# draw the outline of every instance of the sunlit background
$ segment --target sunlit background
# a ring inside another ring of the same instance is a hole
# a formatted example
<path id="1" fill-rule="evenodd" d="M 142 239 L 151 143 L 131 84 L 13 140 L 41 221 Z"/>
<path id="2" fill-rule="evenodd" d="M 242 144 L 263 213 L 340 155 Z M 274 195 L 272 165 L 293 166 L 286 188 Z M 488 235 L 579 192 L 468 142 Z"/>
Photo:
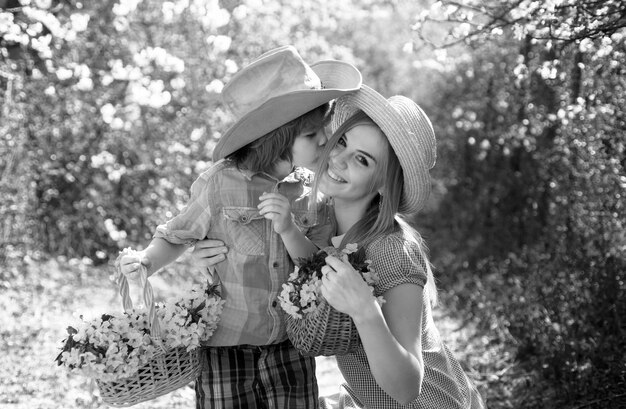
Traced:
<path id="1" fill-rule="evenodd" d="M 8 408 L 91 408 L 101 406 L 95 386 L 52 365 L 72 313 L 122 308 L 109 280 L 110 264 L 121 248 L 147 245 L 156 225 L 177 213 L 187 198 L 192 180 L 211 165 L 212 148 L 232 120 L 219 95 L 233 74 L 265 50 L 292 43 L 309 63 L 328 58 L 350 61 L 362 71 L 364 82 L 387 96 L 403 94 L 417 101 L 432 119 L 439 143 L 430 204 L 415 222 L 428 242 L 442 299 L 437 315 L 444 336 L 492 408 L 626 408 L 626 283 L 626 178 L 625 129 L 626 3 L 616 0 L 463 0 L 459 1 L 357 0 L 214 0 L 148 1 L 0 0 L 0 350 L 4 358 L 0 375 L 0 406 Z M 157 293 L 196 276 L 183 261 L 156 277 Z M 192 407 L 194 391 L 184 388 L 146 407 Z M 338 379 L 331 370 L 319 379 L 326 387 Z"/>

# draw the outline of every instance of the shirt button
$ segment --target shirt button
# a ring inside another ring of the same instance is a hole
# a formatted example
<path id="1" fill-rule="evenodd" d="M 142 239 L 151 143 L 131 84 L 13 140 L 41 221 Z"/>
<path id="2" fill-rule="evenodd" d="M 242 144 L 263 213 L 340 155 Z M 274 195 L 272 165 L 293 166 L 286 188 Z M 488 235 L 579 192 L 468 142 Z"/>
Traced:
<path id="1" fill-rule="evenodd" d="M 276 307 L 277 306 L 277 302 L 274 300 L 272 303 L 272 307 Z"/>
<path id="2" fill-rule="evenodd" d="M 275 268 L 278 268 L 279 267 L 279 263 L 277 262 L 273 262 L 272 266 Z"/>

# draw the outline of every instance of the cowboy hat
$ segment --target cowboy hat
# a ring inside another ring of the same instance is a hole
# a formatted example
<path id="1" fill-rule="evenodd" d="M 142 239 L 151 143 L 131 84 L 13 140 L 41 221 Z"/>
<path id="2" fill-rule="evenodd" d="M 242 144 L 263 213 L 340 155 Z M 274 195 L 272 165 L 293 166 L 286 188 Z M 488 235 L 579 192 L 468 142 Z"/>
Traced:
<path id="1" fill-rule="evenodd" d="M 348 119 L 359 111 L 363 111 L 378 125 L 387 138 L 399 161 L 403 171 L 404 185 L 399 209 L 399 213 L 414 214 L 423 208 L 431 190 L 431 184 L 429 170 L 434 166 L 436 159 L 436 141 L 434 131 L 430 121 L 421 108 L 409 98 L 402 96 L 394 96 L 388 99 L 366 85 L 362 85 L 359 91 L 339 98 L 335 103 L 335 110 L 331 124 L 331 129 L 333 133 Z"/>
<path id="2" fill-rule="evenodd" d="M 222 98 L 236 118 L 236 122 L 221 136 L 213 152 L 213 160 L 216 161 L 225 157 L 279 127 L 332 100 L 351 92 L 358 90 L 361 85 L 361 74 L 352 64 L 333 60 L 320 61 L 309 66 L 301 57 L 293 46 L 284 46 L 265 53 L 234 75 L 222 90 Z"/>

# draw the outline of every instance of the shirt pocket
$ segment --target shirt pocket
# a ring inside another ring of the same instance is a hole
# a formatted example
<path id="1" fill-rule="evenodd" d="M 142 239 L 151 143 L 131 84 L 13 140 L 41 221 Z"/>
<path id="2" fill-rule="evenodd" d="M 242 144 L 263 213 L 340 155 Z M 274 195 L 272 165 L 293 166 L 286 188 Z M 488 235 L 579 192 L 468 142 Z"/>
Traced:
<path id="1" fill-rule="evenodd" d="M 226 224 L 226 232 L 231 239 L 231 243 L 234 250 L 242 254 L 256 256 L 264 255 L 265 243 L 265 228 L 266 226 L 265 219 L 259 212 L 258 208 L 240 207 L 224 207 L 223 212 Z"/>
<path id="2" fill-rule="evenodd" d="M 293 218 L 294 222 L 301 232 L 302 232 L 306 235 L 313 226 L 317 225 L 315 214 L 314 216 L 311 212 L 305 210 L 292 210 Z"/>

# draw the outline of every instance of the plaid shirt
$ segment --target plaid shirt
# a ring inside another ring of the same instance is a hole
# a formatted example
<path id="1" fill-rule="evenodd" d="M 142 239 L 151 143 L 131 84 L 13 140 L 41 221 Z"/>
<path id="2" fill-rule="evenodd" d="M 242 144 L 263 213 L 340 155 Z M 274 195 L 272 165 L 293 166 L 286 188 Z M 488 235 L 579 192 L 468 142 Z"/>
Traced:
<path id="1" fill-rule="evenodd" d="M 294 222 L 314 243 L 321 247 L 326 246 L 331 233 L 330 213 L 325 206 L 320 206 L 318 212 L 309 212 L 308 207 L 308 189 L 301 174 L 293 173 L 283 180 L 279 180 L 265 173 L 256 173 L 238 169 L 230 160 L 221 160 L 201 175 L 192 185 L 190 200 L 177 216 L 157 228 L 155 236 L 174 244 L 194 245 L 198 240 L 209 238 L 222 240 L 228 248 L 227 260 L 215 266 L 225 304 L 218 327 L 207 346 L 260 345 L 272 344 L 286 340 L 285 322 L 277 298 L 283 284 L 294 267 L 279 235 L 274 232 L 270 221 L 261 216 L 258 209 L 259 198 L 263 192 L 281 193 L 290 200 Z"/>

